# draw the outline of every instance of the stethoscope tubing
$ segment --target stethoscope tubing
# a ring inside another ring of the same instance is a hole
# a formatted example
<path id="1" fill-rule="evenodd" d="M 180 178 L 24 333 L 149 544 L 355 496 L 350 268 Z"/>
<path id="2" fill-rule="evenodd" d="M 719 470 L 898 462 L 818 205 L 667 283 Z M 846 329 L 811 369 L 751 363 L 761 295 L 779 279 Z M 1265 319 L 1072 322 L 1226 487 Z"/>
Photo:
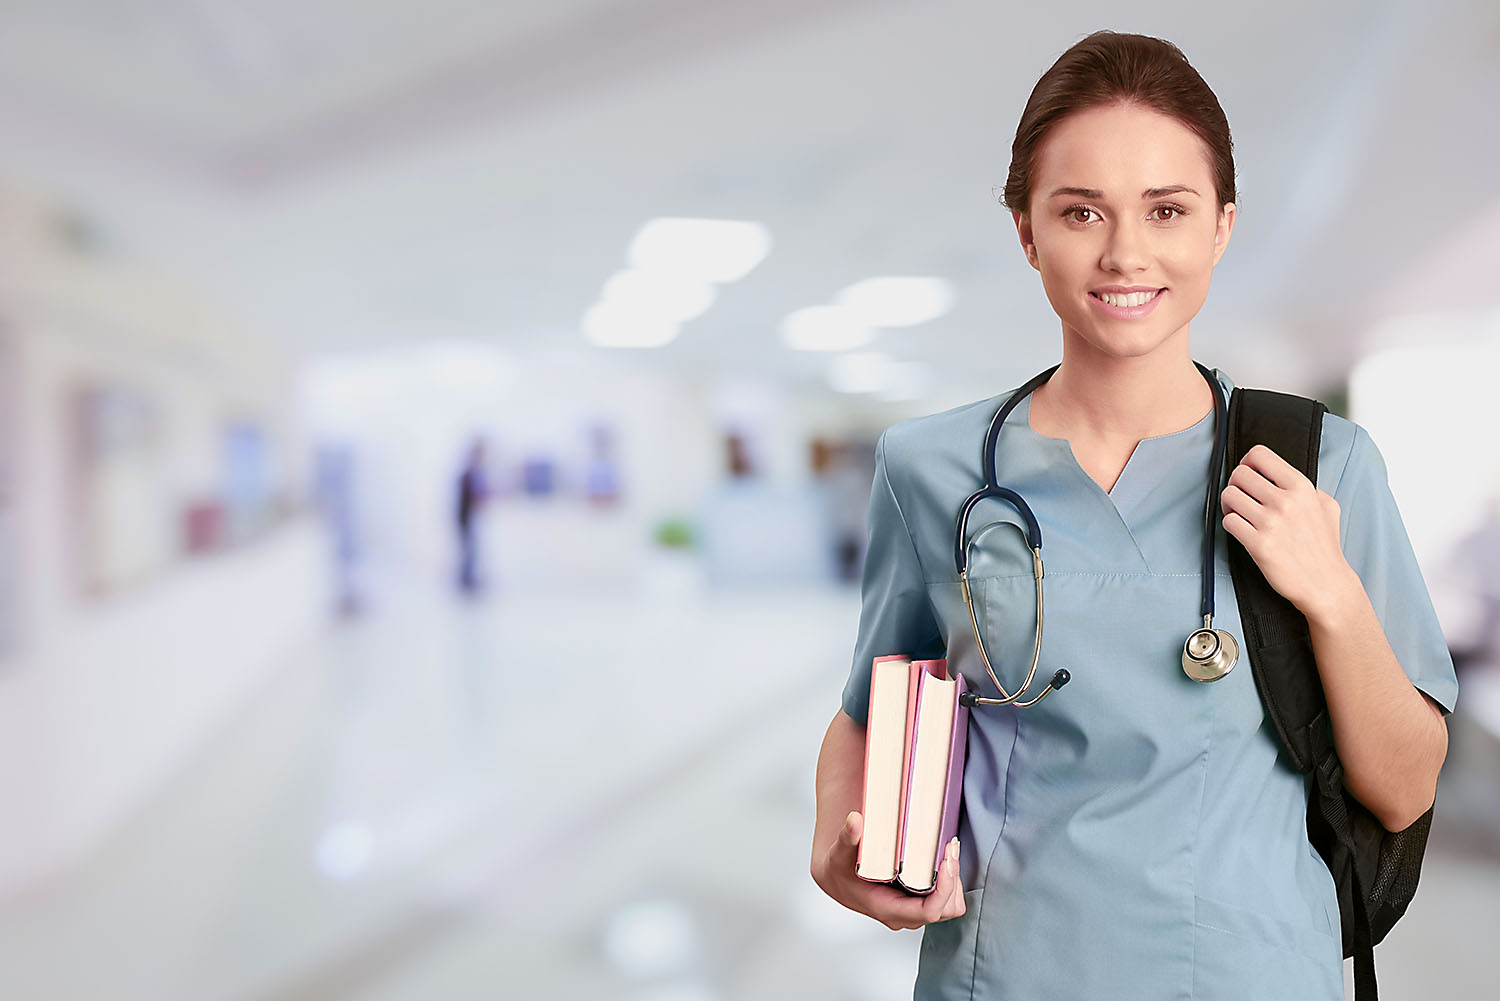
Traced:
<path id="1" fill-rule="evenodd" d="M 997 699 L 965 693 L 965 705 L 1030 707 L 1070 681 L 1070 673 L 1063 668 L 1055 672 L 1045 690 L 1028 701 L 1019 701 L 1032 685 L 1039 659 L 1043 630 L 1043 586 L 1044 568 L 1041 556 L 1042 536 L 1040 524 L 1027 503 L 1016 491 L 999 485 L 996 470 L 996 455 L 999 435 L 1005 420 L 1017 404 L 1053 375 L 1061 365 L 1055 365 L 1034 377 L 1010 396 L 997 411 L 986 434 L 982 459 L 985 483 L 961 504 L 957 520 L 954 553 L 962 597 L 967 607 L 981 662 L 1001 697 Z M 1023 685 L 1014 693 L 1007 692 L 994 671 L 975 612 L 967 570 L 970 548 L 987 529 L 1008 523 L 1022 532 L 1032 553 L 1037 612 L 1034 650 Z M 1195 631 L 1184 646 L 1184 669 L 1189 665 L 1188 651 L 1200 633 L 1213 633 L 1223 641 L 1229 665 L 1219 674 L 1203 677 L 1188 671 L 1195 680 L 1216 680 L 1233 667 L 1238 649 L 1229 633 L 1211 629 L 1214 610 L 1213 558 L 1219 506 L 1218 501 L 1227 445 L 1227 409 L 1222 389 L 1212 371 L 1194 360 L 1194 364 L 1212 389 L 1215 421 L 1215 438 L 1204 508 L 1200 612 L 1204 618 L 1203 629 Z M 992 498 L 1004 501 L 1017 510 L 1025 526 L 1003 521 L 987 523 L 970 539 L 966 530 L 970 514 L 980 502 Z M 1220 644 L 1216 639 L 1212 647 L 1217 654 Z"/>

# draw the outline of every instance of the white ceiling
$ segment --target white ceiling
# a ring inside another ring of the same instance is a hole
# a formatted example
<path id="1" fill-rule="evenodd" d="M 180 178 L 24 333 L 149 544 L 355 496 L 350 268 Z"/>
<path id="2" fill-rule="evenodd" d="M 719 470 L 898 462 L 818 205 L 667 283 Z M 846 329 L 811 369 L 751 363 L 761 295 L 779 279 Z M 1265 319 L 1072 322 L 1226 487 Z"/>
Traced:
<path id="1" fill-rule="evenodd" d="M 1493 180 L 1500 153 L 1493 107 L 1500 98 L 1500 7 L 1482 0 L 1424 3 L 1271 0 L 1225 13 L 1206 3 L 1145 3 L 1125 19 L 1116 4 L 1029 5 L 867 0 L 777 0 L 732 4 L 669 0 L 361 3 L 354 0 L 11 0 L 0 4 L 0 168 L 80 205 L 115 253 L 146 260 L 205 290 L 266 336 L 310 350 L 412 336 L 479 334 L 505 343 L 581 345 L 577 324 L 641 223 L 657 214 L 759 219 L 773 231 L 773 255 L 660 354 L 662 363 L 817 381 L 827 359 L 782 349 L 777 320 L 863 277 L 936 273 L 957 283 L 958 308 L 930 325 L 881 334 L 880 348 L 933 363 L 940 378 L 991 392 L 1056 360 L 1058 327 L 995 193 L 1005 179 L 1014 125 L 1035 78 L 1073 41 L 1099 26 L 1157 34 L 1177 42 L 1216 91 L 1235 131 L 1240 194 L 1236 236 L 1194 330 L 1196 356 L 1250 381 L 1293 364 L 1314 380 L 1337 372 L 1392 312 L 1465 310 L 1494 317 L 1496 282 L 1488 262 L 1500 216 Z"/>

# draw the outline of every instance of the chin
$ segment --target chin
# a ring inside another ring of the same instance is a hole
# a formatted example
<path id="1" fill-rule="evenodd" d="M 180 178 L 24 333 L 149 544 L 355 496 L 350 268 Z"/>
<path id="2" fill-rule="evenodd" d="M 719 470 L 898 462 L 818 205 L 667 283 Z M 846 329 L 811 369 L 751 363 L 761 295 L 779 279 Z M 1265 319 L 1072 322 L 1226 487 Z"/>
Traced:
<path id="1" fill-rule="evenodd" d="M 1164 345 L 1173 340 L 1173 335 L 1144 331 L 1135 336 L 1121 336 L 1117 333 L 1105 332 L 1094 333 L 1090 335 L 1078 334 L 1075 327 L 1075 336 L 1083 340 L 1097 353 L 1120 358 L 1135 358 L 1150 355 Z"/>

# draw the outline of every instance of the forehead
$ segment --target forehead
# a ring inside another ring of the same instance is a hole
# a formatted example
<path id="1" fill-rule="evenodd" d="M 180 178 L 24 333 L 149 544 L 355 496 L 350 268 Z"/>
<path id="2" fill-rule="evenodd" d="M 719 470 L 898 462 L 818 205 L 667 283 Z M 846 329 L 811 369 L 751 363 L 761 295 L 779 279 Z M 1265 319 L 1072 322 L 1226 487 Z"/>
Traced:
<path id="1" fill-rule="evenodd" d="M 1039 146 L 1033 168 L 1033 191 L 1044 198 L 1053 187 L 1065 185 L 1098 188 L 1111 198 L 1171 183 L 1187 183 L 1202 192 L 1212 189 L 1209 151 L 1201 139 L 1177 120 L 1154 110 L 1133 106 L 1107 106 L 1075 112 L 1054 124 Z"/>

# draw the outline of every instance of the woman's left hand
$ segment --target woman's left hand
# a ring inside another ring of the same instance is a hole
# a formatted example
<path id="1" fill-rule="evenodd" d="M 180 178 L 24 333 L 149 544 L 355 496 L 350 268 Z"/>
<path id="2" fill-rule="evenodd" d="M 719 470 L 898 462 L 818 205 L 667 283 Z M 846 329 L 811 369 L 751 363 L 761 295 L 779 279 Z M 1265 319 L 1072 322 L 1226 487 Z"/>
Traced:
<path id="1" fill-rule="evenodd" d="M 1273 587 L 1311 619 L 1340 590 L 1336 586 L 1355 574 L 1340 549 L 1340 507 L 1332 496 L 1316 488 L 1308 478 L 1265 445 L 1253 446 L 1232 473 L 1221 497 L 1224 530 L 1241 543 Z"/>

